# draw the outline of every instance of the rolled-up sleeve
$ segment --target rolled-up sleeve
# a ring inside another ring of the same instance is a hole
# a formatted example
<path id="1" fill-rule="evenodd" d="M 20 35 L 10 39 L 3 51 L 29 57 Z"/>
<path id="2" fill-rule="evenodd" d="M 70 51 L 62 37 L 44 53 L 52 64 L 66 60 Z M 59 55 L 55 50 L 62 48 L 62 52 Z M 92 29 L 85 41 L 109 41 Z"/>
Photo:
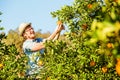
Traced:
<path id="1" fill-rule="evenodd" d="M 31 51 L 35 44 L 35 42 L 31 41 L 25 41 L 23 44 L 23 49 L 25 53 Z"/>

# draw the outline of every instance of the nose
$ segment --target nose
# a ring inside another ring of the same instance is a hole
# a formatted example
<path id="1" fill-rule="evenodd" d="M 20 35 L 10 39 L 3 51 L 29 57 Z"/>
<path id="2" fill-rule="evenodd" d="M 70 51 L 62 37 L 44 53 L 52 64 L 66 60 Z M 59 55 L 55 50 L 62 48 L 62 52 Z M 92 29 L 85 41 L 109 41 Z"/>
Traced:
<path id="1" fill-rule="evenodd" d="M 33 32 L 35 30 L 32 28 L 29 30 Z"/>

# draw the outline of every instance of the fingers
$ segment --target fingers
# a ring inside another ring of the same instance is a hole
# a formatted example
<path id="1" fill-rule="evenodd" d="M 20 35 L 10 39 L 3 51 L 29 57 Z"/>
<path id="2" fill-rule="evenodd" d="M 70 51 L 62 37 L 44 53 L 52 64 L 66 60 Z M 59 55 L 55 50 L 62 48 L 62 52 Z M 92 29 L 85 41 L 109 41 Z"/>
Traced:
<path id="1" fill-rule="evenodd" d="M 60 27 L 61 30 L 65 30 L 65 28 L 63 24 L 61 24 Z"/>
<path id="2" fill-rule="evenodd" d="M 62 32 L 60 31 L 65 30 L 65 28 L 62 22 L 60 21 L 58 21 L 57 24 L 58 27 L 57 28 L 58 32 Z"/>
<path id="3" fill-rule="evenodd" d="M 62 24 L 62 21 L 57 21 L 57 25 Z"/>
<path id="4" fill-rule="evenodd" d="M 58 25 L 57 29 L 59 32 L 64 29 L 62 25 Z"/>

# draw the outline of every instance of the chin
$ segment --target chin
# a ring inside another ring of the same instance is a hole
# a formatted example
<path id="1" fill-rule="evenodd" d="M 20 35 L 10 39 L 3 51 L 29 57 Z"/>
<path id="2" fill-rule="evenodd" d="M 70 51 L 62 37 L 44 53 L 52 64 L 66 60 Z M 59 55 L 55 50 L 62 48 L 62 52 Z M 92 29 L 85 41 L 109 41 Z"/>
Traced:
<path id="1" fill-rule="evenodd" d="M 30 37 L 33 39 L 35 39 L 35 36 Z"/>
<path id="2" fill-rule="evenodd" d="M 35 37 L 35 35 L 32 35 L 31 38 L 34 39 Z"/>

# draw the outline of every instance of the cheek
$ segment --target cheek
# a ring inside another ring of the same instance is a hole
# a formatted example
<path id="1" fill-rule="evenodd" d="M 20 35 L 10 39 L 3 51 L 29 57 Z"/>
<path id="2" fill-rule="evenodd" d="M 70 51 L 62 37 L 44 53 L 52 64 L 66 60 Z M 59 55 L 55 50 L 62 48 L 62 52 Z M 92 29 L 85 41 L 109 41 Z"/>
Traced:
<path id="1" fill-rule="evenodd" d="M 35 37 L 35 33 L 26 33 L 25 36 L 26 38 L 30 37 L 28 38 L 32 37 L 31 38 Z"/>
<path id="2" fill-rule="evenodd" d="M 26 36 L 30 36 L 31 35 L 28 31 L 28 33 L 26 33 Z"/>
<path id="3" fill-rule="evenodd" d="M 27 37 L 27 34 L 25 34 L 24 37 Z"/>
<path id="4" fill-rule="evenodd" d="M 25 33 L 24 36 L 27 37 L 31 34 L 28 33 Z"/>

